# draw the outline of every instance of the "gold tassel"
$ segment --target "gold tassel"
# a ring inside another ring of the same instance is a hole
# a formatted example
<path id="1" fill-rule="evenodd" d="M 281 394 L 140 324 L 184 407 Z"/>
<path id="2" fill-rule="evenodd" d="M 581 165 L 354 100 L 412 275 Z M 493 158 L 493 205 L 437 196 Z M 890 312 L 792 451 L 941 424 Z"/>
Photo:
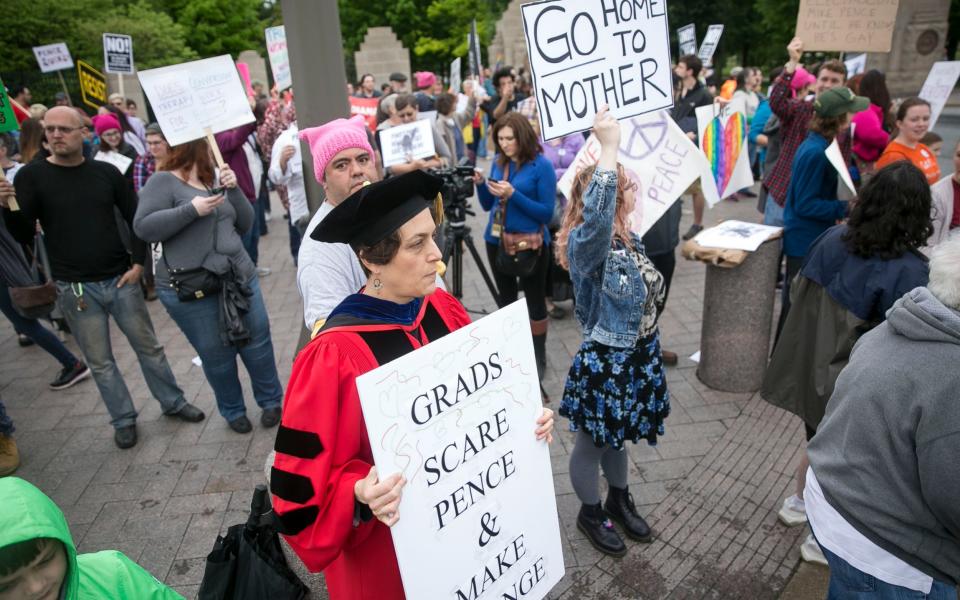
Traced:
<path id="1" fill-rule="evenodd" d="M 438 193 L 435 199 L 435 224 L 438 226 L 443 222 L 444 216 L 443 199 L 441 193 Z"/>

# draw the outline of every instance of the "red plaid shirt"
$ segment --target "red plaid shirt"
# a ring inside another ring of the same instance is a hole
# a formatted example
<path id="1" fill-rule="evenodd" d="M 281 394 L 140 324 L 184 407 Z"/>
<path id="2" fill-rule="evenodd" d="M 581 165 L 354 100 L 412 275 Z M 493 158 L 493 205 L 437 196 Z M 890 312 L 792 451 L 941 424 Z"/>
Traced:
<path id="1" fill-rule="evenodd" d="M 769 103 L 772 111 L 780 120 L 781 124 L 779 132 L 781 147 L 780 153 L 774 165 L 765 178 L 763 184 L 776 203 L 781 207 L 785 205 L 792 169 L 792 165 L 795 153 L 809 132 L 809 125 L 814 113 L 813 102 L 798 98 L 792 98 L 790 83 L 793 75 L 784 71 L 774 83 L 770 92 Z M 837 137 L 845 163 L 850 164 L 850 138 L 845 130 Z"/>
<path id="2" fill-rule="evenodd" d="M 133 170 L 133 176 L 134 190 L 138 193 L 145 185 L 150 176 L 156 171 L 156 161 L 152 154 L 148 154 L 140 155 L 135 159 Z"/>

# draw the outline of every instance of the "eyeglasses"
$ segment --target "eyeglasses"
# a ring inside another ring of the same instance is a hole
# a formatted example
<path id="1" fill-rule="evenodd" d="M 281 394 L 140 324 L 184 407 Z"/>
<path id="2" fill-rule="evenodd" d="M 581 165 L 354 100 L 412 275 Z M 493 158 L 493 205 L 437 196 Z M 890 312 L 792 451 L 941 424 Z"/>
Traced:
<path id="1" fill-rule="evenodd" d="M 80 127 L 74 127 L 54 125 L 43 126 L 45 133 L 50 135 L 54 134 L 58 132 L 66 135 L 78 130 L 86 128 L 82 126 Z"/>

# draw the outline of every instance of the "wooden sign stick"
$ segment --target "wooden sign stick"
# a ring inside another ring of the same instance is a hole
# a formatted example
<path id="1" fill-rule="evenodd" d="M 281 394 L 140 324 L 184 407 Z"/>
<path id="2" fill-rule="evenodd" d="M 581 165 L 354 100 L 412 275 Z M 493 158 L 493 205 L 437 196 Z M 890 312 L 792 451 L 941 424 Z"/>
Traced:
<path id="1" fill-rule="evenodd" d="M 222 169 L 225 165 L 221 152 L 216 141 L 211 127 L 205 127 L 204 130 L 208 144 L 213 152 L 218 168 Z"/>
<path id="2" fill-rule="evenodd" d="M 7 202 L 9 210 L 16 212 L 20 210 L 20 208 L 17 202 L 15 195 L 10 195 Z M 0 173 L 0 182 L 5 182 L 7 181 L 1 170 Z"/>

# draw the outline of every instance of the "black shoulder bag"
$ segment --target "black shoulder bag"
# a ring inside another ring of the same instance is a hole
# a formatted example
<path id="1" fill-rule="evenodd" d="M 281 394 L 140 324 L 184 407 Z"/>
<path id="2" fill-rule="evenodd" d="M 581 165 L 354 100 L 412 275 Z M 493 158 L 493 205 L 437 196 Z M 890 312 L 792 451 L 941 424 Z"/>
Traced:
<path id="1" fill-rule="evenodd" d="M 166 259 L 166 251 L 163 252 L 162 259 L 167 270 L 170 283 L 177 293 L 178 299 L 182 302 L 187 302 L 218 295 L 223 287 L 222 278 L 217 274 L 202 266 L 203 260 L 200 267 L 184 269 L 171 268 Z M 213 215 L 213 244 L 211 250 L 205 255 L 204 260 L 216 249 L 218 229 L 218 212 L 215 208 Z"/>

